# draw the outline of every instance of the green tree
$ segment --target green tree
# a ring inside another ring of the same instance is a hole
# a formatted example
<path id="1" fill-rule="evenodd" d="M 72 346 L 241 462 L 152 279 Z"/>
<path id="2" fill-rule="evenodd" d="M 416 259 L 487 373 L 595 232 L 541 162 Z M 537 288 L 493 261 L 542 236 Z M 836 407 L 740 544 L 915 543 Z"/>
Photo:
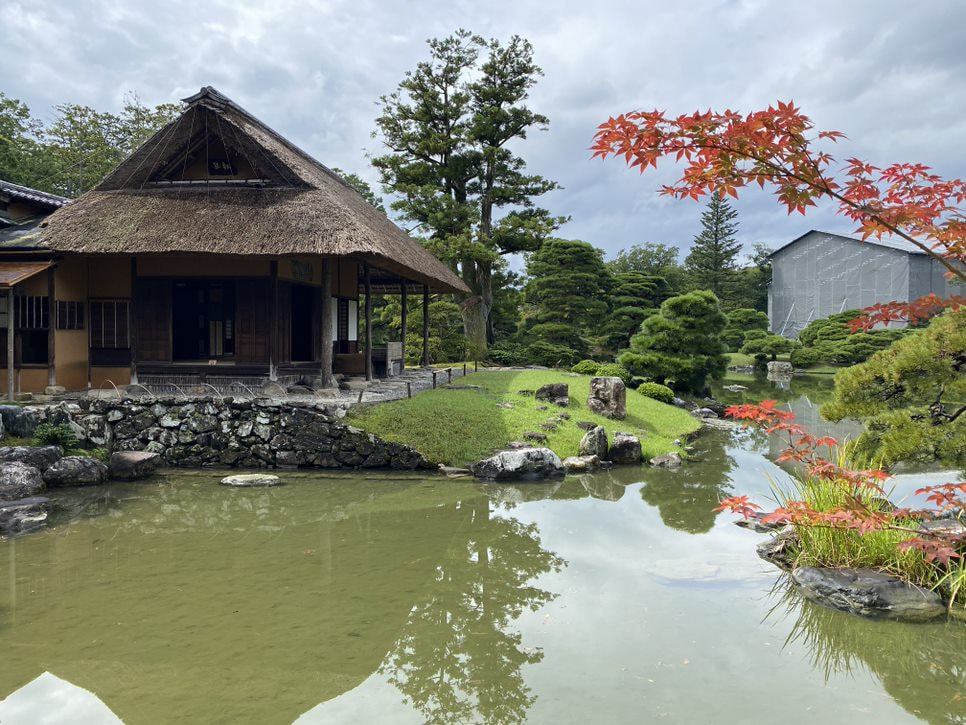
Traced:
<path id="1" fill-rule="evenodd" d="M 836 375 L 834 400 L 821 408 L 823 416 L 834 421 L 846 418 L 865 418 L 865 431 L 854 442 L 855 450 L 868 458 L 886 465 L 902 460 L 943 460 L 960 464 L 966 463 L 966 310 L 960 309 L 934 318 L 927 328 L 917 330 L 872 355 L 867 361 L 841 371 Z"/>
<path id="2" fill-rule="evenodd" d="M 49 161 L 42 155 L 41 141 L 43 130 L 42 123 L 31 116 L 29 108 L 17 99 L 9 98 L 0 91 L 0 179 L 22 185 L 45 190 L 43 179 L 52 172 Z"/>
<path id="3" fill-rule="evenodd" d="M 686 275 L 678 260 L 679 251 L 676 247 L 660 243 L 645 243 L 632 246 L 619 252 L 615 258 L 606 262 L 607 269 L 614 275 L 622 273 L 635 272 L 651 276 L 663 277 L 670 286 L 672 293 L 681 293 L 686 291 Z"/>
<path id="4" fill-rule="evenodd" d="M 429 307 L 429 344 L 430 362 L 454 362 L 466 359 L 466 341 L 462 331 L 462 321 L 459 306 L 438 296 L 431 296 Z M 405 351 L 408 365 L 417 365 L 421 363 L 423 347 L 422 330 L 422 299 L 417 296 L 410 296 L 407 303 L 408 325 Z M 399 296 L 386 296 L 379 298 L 381 305 L 374 310 L 374 321 L 383 331 L 382 337 L 399 341 L 401 334 L 401 302 Z"/>
<path id="5" fill-rule="evenodd" d="M 619 361 L 635 375 L 646 376 L 675 389 L 699 393 L 704 392 L 708 378 L 719 379 L 725 374 L 728 360 L 724 354 L 725 346 L 720 337 L 727 321 L 714 294 L 709 291 L 701 290 L 670 298 L 662 304 L 659 314 L 646 318 L 640 333 L 632 338 L 630 349 L 619 356 Z"/>
<path id="6" fill-rule="evenodd" d="M 768 316 L 763 312 L 749 308 L 738 308 L 727 313 L 727 326 L 721 337 L 731 351 L 739 351 L 746 340 L 746 336 L 749 331 L 756 330 L 767 331 L 769 323 Z"/>
<path id="7" fill-rule="evenodd" d="M 735 288 L 733 292 L 733 303 L 738 307 L 747 307 L 767 313 L 768 305 L 768 291 L 772 276 L 772 272 L 770 256 L 772 250 L 763 244 L 757 243 L 753 247 L 753 251 L 749 264 L 739 269 L 735 278 Z"/>
<path id="8" fill-rule="evenodd" d="M 798 337 L 802 347 L 794 352 L 791 359 L 793 364 L 804 367 L 818 363 L 850 365 L 864 361 L 877 351 L 887 348 L 894 342 L 907 334 L 909 330 L 892 328 L 852 333 L 849 323 L 859 315 L 859 310 L 850 310 L 808 323 Z"/>
<path id="9" fill-rule="evenodd" d="M 616 351 L 627 347 L 633 334 L 639 330 L 644 319 L 656 313 L 662 302 L 673 295 L 670 286 L 665 278 L 634 271 L 627 271 L 612 274 L 611 311 L 603 329 L 607 346 Z"/>
<path id="10" fill-rule="evenodd" d="M 768 360 L 777 360 L 777 355 L 787 353 L 798 348 L 799 342 L 774 334 L 767 333 L 747 340 L 741 348 L 740 352 L 753 355 L 761 362 Z"/>
<path id="11" fill-rule="evenodd" d="M 457 270 L 472 292 L 460 298 L 465 332 L 473 357 L 484 357 L 492 334 L 490 316 L 494 301 L 494 273 L 503 254 L 536 250 L 542 241 L 564 220 L 534 207 L 534 199 L 558 186 L 554 182 L 526 173 L 526 162 L 513 151 L 533 128 L 545 128 L 549 120 L 524 104 L 542 71 L 534 62 L 532 44 L 517 35 L 504 44 L 461 30 L 446 38 L 429 40 L 430 58 L 406 74 L 395 92 L 381 98 L 382 112 L 375 122 L 388 152 L 373 160 L 385 189 L 399 197 L 390 205 L 403 218 L 424 228 L 431 249 Z"/>
<path id="12" fill-rule="evenodd" d="M 737 213 L 718 191 L 711 195 L 706 210 L 702 213 L 701 220 L 702 230 L 695 238 L 692 248 L 685 260 L 684 266 L 691 279 L 694 288 L 711 290 L 721 301 L 731 301 L 735 291 L 737 270 L 737 260 L 742 245 L 734 238 L 738 225 L 736 221 Z"/>
<path id="13" fill-rule="evenodd" d="M 351 172 L 347 172 L 337 167 L 333 167 L 332 171 L 338 175 L 350 186 L 354 189 L 373 207 L 385 213 L 385 208 L 382 200 L 372 189 L 369 183 L 356 174 Z"/>

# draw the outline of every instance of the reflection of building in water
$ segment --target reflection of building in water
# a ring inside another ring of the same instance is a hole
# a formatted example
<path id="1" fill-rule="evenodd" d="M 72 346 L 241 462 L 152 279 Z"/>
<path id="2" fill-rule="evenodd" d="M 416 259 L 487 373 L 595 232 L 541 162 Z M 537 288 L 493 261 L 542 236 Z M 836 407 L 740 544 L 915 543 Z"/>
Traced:
<path id="1" fill-rule="evenodd" d="M 938 624 L 908 624 L 885 620 L 873 621 L 831 610 L 806 600 L 792 587 L 780 584 L 774 592 L 778 599 L 769 617 L 795 618 L 794 625 L 786 641 L 786 646 L 797 643 L 805 647 L 814 668 L 823 672 L 827 680 L 837 673 L 849 673 L 863 667 L 877 678 L 896 703 L 918 718 L 935 725 L 961 725 L 966 722 L 966 627 L 955 621 Z"/>
<path id="2" fill-rule="evenodd" d="M 151 496 L 123 486 L 101 514 L 2 544 L 0 551 L 0 645 L 4 653 L 0 677 L 0 699 L 47 671 L 94 693 L 125 722 L 288 722 L 320 703 L 352 689 L 381 667 L 418 708 L 418 692 L 441 692 L 429 672 L 452 661 L 449 686 L 464 697 L 460 704 L 486 716 L 486 702 L 504 700 L 523 714 L 534 697 L 523 686 L 518 667 L 536 657 L 524 653 L 518 638 L 503 634 L 503 626 L 525 609 L 536 609 L 554 595 L 528 585 L 531 579 L 563 563 L 540 545 L 536 529 L 489 515 L 490 501 L 475 488 L 452 483 L 428 496 L 419 483 L 317 482 L 268 490 L 232 491 L 178 481 Z M 447 623 L 445 635 L 432 626 L 437 616 Z M 500 697 L 483 689 L 500 687 Z"/>

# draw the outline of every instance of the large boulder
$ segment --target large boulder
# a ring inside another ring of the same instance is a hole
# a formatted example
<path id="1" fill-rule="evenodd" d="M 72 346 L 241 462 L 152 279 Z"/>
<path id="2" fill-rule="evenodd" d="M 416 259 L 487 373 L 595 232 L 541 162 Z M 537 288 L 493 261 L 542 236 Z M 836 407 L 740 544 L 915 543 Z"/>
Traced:
<path id="1" fill-rule="evenodd" d="M 624 419 L 626 415 L 626 391 L 623 381 L 617 377 L 593 377 L 590 383 L 590 392 L 587 403 L 590 410 L 595 413 L 613 419 Z"/>
<path id="2" fill-rule="evenodd" d="M 535 396 L 536 400 L 543 400 L 551 402 L 561 407 L 567 407 L 569 404 L 569 386 L 565 383 L 550 383 L 542 386 L 536 391 Z"/>
<path id="3" fill-rule="evenodd" d="M 0 405 L 0 419 L 6 434 L 23 438 L 32 437 L 37 426 L 43 422 L 40 411 L 36 408 L 27 407 L 16 405 Z"/>
<path id="4" fill-rule="evenodd" d="M 873 569 L 842 569 L 811 567 L 799 567 L 791 572 L 792 580 L 806 597 L 824 606 L 864 617 L 897 619 L 903 621 L 927 621 L 944 615 L 946 611 L 939 594 Z"/>
<path id="5" fill-rule="evenodd" d="M 565 469 L 569 473 L 584 473 L 596 470 L 600 467 L 600 458 L 596 455 L 582 455 L 580 456 L 573 456 L 565 458 L 562 463 Z"/>
<path id="6" fill-rule="evenodd" d="M 639 464 L 642 459 L 642 450 L 640 440 L 638 437 L 629 433 L 619 432 L 615 432 L 612 444 L 609 449 L 607 459 L 616 464 Z"/>
<path id="7" fill-rule="evenodd" d="M 118 451 L 111 454 L 108 469 L 110 478 L 124 480 L 139 480 L 154 474 L 161 462 L 160 454 L 146 451 Z"/>
<path id="8" fill-rule="evenodd" d="M 5 534 L 20 533 L 41 527 L 46 523 L 50 507 L 50 499 L 39 496 L 35 496 L 17 500 L 0 502 L 0 533 Z"/>
<path id="9" fill-rule="evenodd" d="M 483 480 L 541 480 L 565 475 L 565 470 L 559 457 L 550 448 L 528 448 L 502 451 L 490 457 L 474 463 L 471 467 L 474 477 Z"/>
<path id="10" fill-rule="evenodd" d="M 45 490 L 45 483 L 41 473 L 36 467 L 17 461 L 0 463 L 0 500 L 9 501 L 30 497 Z"/>
<path id="11" fill-rule="evenodd" d="M 0 462 L 19 462 L 38 469 L 43 472 L 64 456 L 64 450 L 59 446 L 50 446 L 24 446 L 0 447 Z"/>
<path id="12" fill-rule="evenodd" d="M 769 378 L 788 378 L 793 375 L 794 367 L 790 362 L 782 361 L 769 361 L 766 366 L 767 370 L 767 374 Z"/>
<path id="13" fill-rule="evenodd" d="M 602 460 L 607 458 L 608 448 L 608 441 L 606 429 L 602 426 L 597 426 L 587 431 L 582 438 L 579 445 L 579 456 L 596 456 Z"/>
<path id="14" fill-rule="evenodd" d="M 94 485 L 102 483 L 107 479 L 108 467 L 99 460 L 84 456 L 65 456 L 57 461 L 44 472 L 43 476 L 48 486 L 54 487 L 81 486 Z"/>

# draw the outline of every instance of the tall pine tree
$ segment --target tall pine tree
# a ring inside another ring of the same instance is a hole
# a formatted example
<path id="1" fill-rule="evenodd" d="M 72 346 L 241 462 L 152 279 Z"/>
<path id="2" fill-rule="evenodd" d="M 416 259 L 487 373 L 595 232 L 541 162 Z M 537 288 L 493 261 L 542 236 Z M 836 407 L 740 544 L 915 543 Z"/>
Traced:
<path id="1" fill-rule="evenodd" d="M 724 307 L 729 308 L 735 292 L 738 268 L 737 259 L 743 245 L 734 238 L 738 225 L 736 221 L 737 213 L 718 191 L 711 196 L 706 209 L 701 216 L 702 231 L 695 237 L 692 249 L 685 260 L 685 269 L 691 277 L 691 286 L 697 289 L 706 289 L 711 291 L 721 300 Z"/>

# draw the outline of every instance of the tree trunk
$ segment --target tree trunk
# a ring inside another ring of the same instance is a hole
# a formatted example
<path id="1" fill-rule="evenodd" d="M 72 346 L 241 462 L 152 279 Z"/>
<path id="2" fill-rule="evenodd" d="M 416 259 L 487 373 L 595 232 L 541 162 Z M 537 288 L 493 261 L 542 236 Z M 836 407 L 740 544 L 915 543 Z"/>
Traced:
<path id="1" fill-rule="evenodd" d="M 489 269 L 483 267 L 474 260 L 464 260 L 462 266 L 463 278 L 472 293 L 462 296 L 460 304 L 467 344 L 467 358 L 473 360 L 484 360 L 487 355 L 487 332 L 489 312 L 492 301 L 492 277 Z"/>

